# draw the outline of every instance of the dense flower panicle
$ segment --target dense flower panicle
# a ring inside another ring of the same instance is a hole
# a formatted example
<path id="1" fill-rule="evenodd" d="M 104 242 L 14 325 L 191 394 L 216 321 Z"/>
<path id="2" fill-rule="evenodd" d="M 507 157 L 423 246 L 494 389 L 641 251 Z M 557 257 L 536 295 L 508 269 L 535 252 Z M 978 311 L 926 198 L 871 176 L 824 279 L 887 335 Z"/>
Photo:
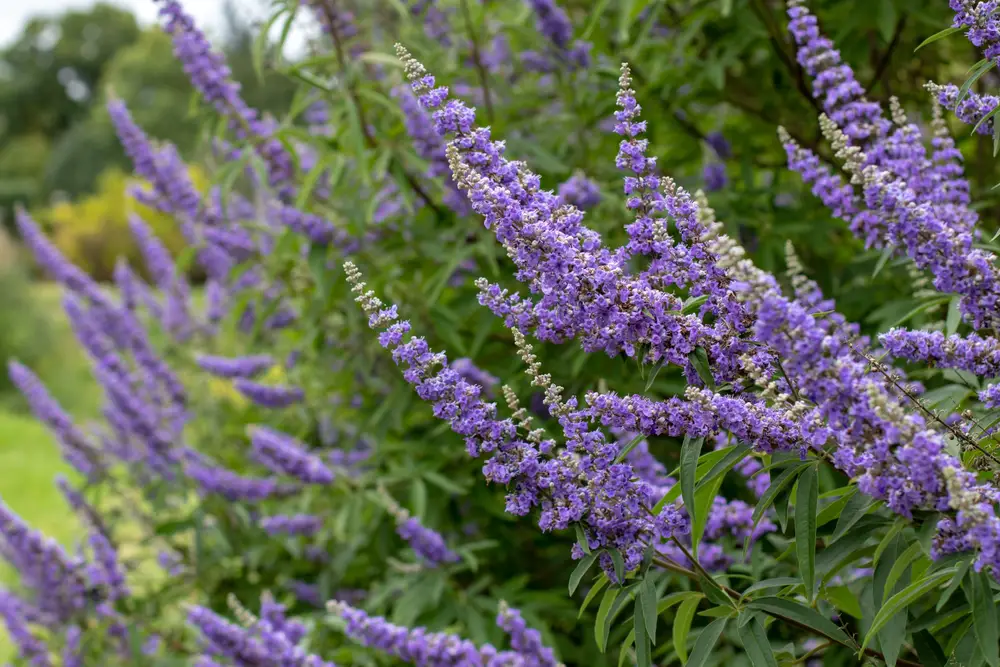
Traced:
<path id="1" fill-rule="evenodd" d="M 231 379 L 240 377 L 245 378 L 251 378 L 261 373 L 274 365 L 274 359 L 267 355 L 254 355 L 239 357 L 225 357 L 213 355 L 197 354 L 195 360 L 199 367 L 217 377 Z"/>
<path id="2" fill-rule="evenodd" d="M 949 5 L 955 13 L 953 27 L 967 27 L 966 35 L 971 43 L 982 51 L 985 60 L 996 60 L 1000 54 L 1000 21 L 995 0 L 950 0 Z"/>
<path id="3" fill-rule="evenodd" d="M 274 515 L 263 518 L 260 525 L 264 531 L 273 535 L 280 534 L 308 536 L 317 534 L 323 527 L 323 518 L 315 515 L 301 514 L 294 515 Z"/>
<path id="4" fill-rule="evenodd" d="M 927 88 L 935 95 L 937 101 L 946 109 L 955 113 L 956 117 L 963 122 L 974 126 L 978 125 L 976 132 L 980 134 L 990 134 L 994 125 L 993 118 L 979 124 L 983 119 L 1000 104 L 1000 98 L 994 95 L 976 93 L 972 91 L 968 91 L 960 103 L 958 102 L 959 88 L 952 84 L 941 85 L 933 84 L 927 84 Z"/>
<path id="5" fill-rule="evenodd" d="M 208 494 L 218 494 L 231 501 L 241 501 L 254 502 L 295 492 L 297 488 L 283 485 L 273 478 L 244 477 L 230 470 L 210 464 L 189 462 L 185 467 L 186 474 L 197 484 L 202 492 Z"/>
<path id="6" fill-rule="evenodd" d="M 172 38 L 176 57 L 181 63 L 191 82 L 207 103 L 211 104 L 220 115 L 229 119 L 231 128 L 240 136 L 260 139 L 254 143 L 255 149 L 268 166 L 270 185 L 280 187 L 284 195 L 288 193 L 289 183 L 293 175 L 293 159 L 281 142 L 273 137 L 275 124 L 259 117 L 259 113 L 245 102 L 239 94 L 239 84 L 234 81 L 222 55 L 214 50 L 209 42 L 177 0 L 157 0 L 161 5 L 159 14 L 165 19 L 164 29 Z"/>
<path id="7" fill-rule="evenodd" d="M 566 181 L 558 187 L 559 204 L 573 206 L 583 211 L 590 209 L 601 202 L 601 193 L 598 184 L 590 179 L 581 171 L 577 171 Z"/>
<path id="8" fill-rule="evenodd" d="M 993 377 L 1000 376 L 1000 341 L 992 337 L 984 337 L 974 333 L 964 337 L 956 334 L 948 336 L 941 332 L 911 331 L 897 328 L 880 335 L 879 340 L 881 344 L 890 355 L 896 358 L 922 362 L 934 367 L 956 369 L 970 372 L 982 377 Z"/>
<path id="9" fill-rule="evenodd" d="M 630 465 L 614 462 L 619 447 L 588 427 L 586 417 L 568 404 L 559 419 L 567 439 L 567 450 L 555 454 L 553 441 L 543 441 L 538 433 L 530 433 L 527 440 L 519 440 L 514 421 L 496 419 L 496 405 L 482 402 L 480 386 L 469 383 L 448 364 L 445 354 L 431 352 L 423 338 L 402 339 L 410 330 L 409 322 L 399 321 L 396 307 L 384 308 L 372 292 L 367 292 L 355 265 L 346 263 L 346 272 L 373 329 L 380 330 L 379 343 L 391 351 L 395 362 L 404 367 L 404 378 L 415 386 L 418 396 L 433 404 L 435 415 L 449 422 L 456 433 L 465 436 L 469 455 L 491 454 L 483 470 L 487 480 L 508 486 L 507 511 L 523 516 L 536 506 L 540 508 L 539 526 L 544 530 L 562 530 L 579 521 L 586 530 L 591 547 L 612 546 L 621 550 L 629 570 L 640 563 L 646 540 L 666 539 L 686 527 L 675 507 L 667 507 L 657 516 L 646 511 L 658 501 L 648 485 L 633 481 Z M 610 557 L 606 565 L 611 570 Z"/>
<path id="10" fill-rule="evenodd" d="M 458 215 L 467 215 L 471 210 L 468 200 L 455 184 L 447 160 L 444 143 L 435 130 L 432 119 L 421 106 L 408 87 L 400 86 L 392 90 L 392 95 L 396 98 L 403 113 L 405 127 L 412 141 L 415 152 L 428 163 L 426 174 L 426 178 L 444 183 L 445 191 L 443 200 L 444 204 Z"/>
<path id="11" fill-rule="evenodd" d="M 451 368 L 457 372 L 469 383 L 476 384 L 483 388 L 485 394 L 490 394 L 500 381 L 498 378 L 479 368 L 469 358 L 460 358 L 455 360 L 451 364 Z"/>
<path id="12" fill-rule="evenodd" d="M 52 278 L 82 298 L 96 304 L 110 305 L 110 300 L 90 277 L 66 258 L 45 235 L 24 209 L 18 207 L 15 211 L 15 221 L 22 241 L 32 253 L 39 266 Z"/>
<path id="13" fill-rule="evenodd" d="M 425 564 L 431 566 L 436 566 L 440 564 L 458 562 L 459 558 L 458 554 L 448 548 L 442 536 L 435 531 L 426 527 L 415 517 L 408 517 L 399 522 L 397 526 L 397 534 L 408 543 L 421 561 Z"/>
<path id="14" fill-rule="evenodd" d="M 333 472 L 323 463 L 322 459 L 306 450 L 303 444 L 291 436 L 263 426 L 252 426 L 249 431 L 254 457 L 273 472 L 294 477 L 303 482 L 313 484 L 330 484 L 334 478 Z"/>
<path id="15" fill-rule="evenodd" d="M 883 118 L 880 106 L 866 99 L 864 89 L 857 80 L 851 68 L 841 60 L 839 52 L 835 50 L 833 42 L 819 32 L 817 19 L 803 6 L 803 0 L 794 0 L 788 3 L 789 31 L 798 45 L 797 60 L 813 79 L 813 95 L 822 105 L 827 114 L 842 128 L 851 141 L 859 145 L 864 145 L 884 135 L 889 130 L 889 122 Z"/>
<path id="16" fill-rule="evenodd" d="M 546 647 L 542 642 L 541 634 L 538 630 L 528 627 L 519 610 L 510 607 L 502 601 L 495 623 L 510 637 L 511 648 L 525 661 L 525 666 L 530 665 L 534 667 L 556 667 L 558 663 L 551 648 Z"/>
<path id="17" fill-rule="evenodd" d="M 95 446 L 74 423 L 70 416 L 50 394 L 39 378 L 31 370 L 12 359 L 8 364 L 9 376 L 27 402 L 32 412 L 53 434 L 61 446 L 64 458 L 75 468 L 85 476 L 92 476 L 103 468 L 100 453 Z"/>
<path id="18" fill-rule="evenodd" d="M 17 571 L 21 581 L 32 593 L 31 607 L 37 610 L 37 620 L 46 624 L 57 624 L 66 622 L 87 608 L 88 604 L 85 562 L 82 558 L 72 557 L 56 541 L 31 528 L 0 499 L 0 553 Z"/>
<path id="19" fill-rule="evenodd" d="M 263 407 L 281 409 L 304 401 L 304 393 L 301 388 L 290 386 L 284 386 L 264 385 L 245 378 L 239 377 L 234 380 L 234 388 L 253 402 Z"/>
<path id="20" fill-rule="evenodd" d="M 33 633 L 27 621 L 31 617 L 31 613 L 24 601 L 8 591 L 0 589 L 0 617 L 3 621 L 10 639 L 17 648 L 18 656 L 27 661 L 33 667 L 52 667 L 49 649 L 45 642 Z"/>
<path id="21" fill-rule="evenodd" d="M 451 634 L 436 632 L 429 632 L 424 628 L 410 629 L 392 624 L 383 617 L 374 617 L 343 602 L 328 602 L 330 611 L 340 616 L 346 623 L 345 634 L 356 642 L 418 667 L 436 667 L 446 665 L 469 667 L 525 667 L 544 664 L 532 661 L 531 655 L 522 655 L 514 651 L 499 651 L 490 645 L 476 646 L 473 642 Z"/>
<path id="22" fill-rule="evenodd" d="M 316 656 L 307 654 L 292 638 L 284 632 L 284 622 L 276 628 L 272 621 L 261 618 L 247 627 L 234 624 L 203 607 L 195 606 L 189 612 L 188 621 L 200 631 L 212 656 L 230 659 L 242 667 L 270 667 L 277 665 L 292 667 L 336 667 L 333 663 L 322 660 Z"/>
<path id="23" fill-rule="evenodd" d="M 147 268 L 148 274 L 159 288 L 165 291 L 171 288 L 173 282 L 179 278 L 175 264 L 167 249 L 141 217 L 135 214 L 130 214 L 128 222 L 130 229 L 139 249 L 143 256 Z"/>

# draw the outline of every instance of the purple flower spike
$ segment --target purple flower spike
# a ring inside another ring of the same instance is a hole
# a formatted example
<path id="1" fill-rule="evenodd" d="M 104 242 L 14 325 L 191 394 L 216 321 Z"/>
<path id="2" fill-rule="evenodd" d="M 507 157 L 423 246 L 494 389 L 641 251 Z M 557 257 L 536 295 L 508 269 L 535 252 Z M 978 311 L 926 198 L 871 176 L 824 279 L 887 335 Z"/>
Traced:
<path id="1" fill-rule="evenodd" d="M 278 409 L 285 408 L 300 402 L 304 399 L 304 392 L 299 387 L 263 385 L 241 377 L 234 380 L 234 387 L 249 400 L 263 407 Z"/>
<path id="2" fill-rule="evenodd" d="M 251 378 L 261 373 L 274 365 L 274 360 L 268 355 L 258 355 L 239 357 L 227 357 L 199 354 L 196 357 L 196 363 L 204 370 L 218 377 L 225 378 Z"/>

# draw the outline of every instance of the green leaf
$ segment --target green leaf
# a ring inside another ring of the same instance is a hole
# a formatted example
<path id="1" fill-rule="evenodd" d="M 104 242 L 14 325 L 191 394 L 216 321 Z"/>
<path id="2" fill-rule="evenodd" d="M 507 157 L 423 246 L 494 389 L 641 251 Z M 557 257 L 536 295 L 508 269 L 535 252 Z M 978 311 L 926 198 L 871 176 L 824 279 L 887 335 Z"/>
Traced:
<path id="1" fill-rule="evenodd" d="M 780 492 L 792 482 L 800 472 L 801 473 L 811 462 L 801 462 L 791 466 L 780 474 L 770 485 L 756 505 L 752 516 L 753 520 L 753 528 L 755 529 L 766 511 L 774 501 Z"/>
<path id="2" fill-rule="evenodd" d="M 984 59 L 974 67 L 971 74 L 960 88 L 955 103 L 956 106 L 962 102 L 974 83 L 983 75 L 987 72 L 996 67 L 996 61 L 992 59 L 988 60 Z"/>
<path id="3" fill-rule="evenodd" d="M 738 633 L 751 662 L 754 667 L 777 667 L 777 662 L 764 629 L 760 622 L 751 615 L 749 619 L 738 624 Z"/>
<path id="4" fill-rule="evenodd" d="M 684 304 L 681 311 L 681 315 L 687 315 L 695 312 L 709 299 L 708 295 L 701 295 L 701 296 L 689 298 Z"/>
<path id="5" fill-rule="evenodd" d="M 857 598 L 848 586 L 832 586 L 824 589 L 824 597 L 838 609 L 856 618 L 861 619 L 864 615 Z"/>
<path id="6" fill-rule="evenodd" d="M 689 361 L 700 378 L 708 388 L 714 391 L 716 387 L 709 363 L 707 353 L 704 348 L 698 347 L 688 355 Z"/>
<path id="7" fill-rule="evenodd" d="M 947 660 L 943 650 L 931 633 L 926 630 L 922 630 L 912 634 L 914 648 L 921 663 L 925 667 L 945 667 Z"/>
<path id="8" fill-rule="evenodd" d="M 619 584 L 623 584 L 625 575 L 623 558 L 619 550 L 615 549 L 608 549 L 607 552 L 611 557 L 615 573 Z"/>
<path id="9" fill-rule="evenodd" d="M 750 446 L 745 444 L 740 444 L 730 449 L 722 460 L 717 463 L 702 477 L 697 482 L 695 488 L 697 490 L 720 475 L 727 473 L 738 463 L 746 458 L 746 453 L 750 450 Z"/>
<path id="10" fill-rule="evenodd" d="M 701 632 L 692 649 L 690 657 L 686 663 L 686 667 L 703 667 L 716 645 L 728 622 L 728 618 L 721 618 L 714 621 L 710 624 Z"/>
<path id="11" fill-rule="evenodd" d="M 847 646 L 854 646 L 853 642 L 848 635 L 830 620 L 816 611 L 800 603 L 776 597 L 763 597 L 752 601 L 748 604 L 749 608 L 759 610 L 781 619 L 793 620 L 810 628 L 824 636 Z"/>
<path id="12" fill-rule="evenodd" d="M 901 318 L 889 326 L 889 328 L 894 328 L 900 326 L 922 312 L 926 311 L 948 301 L 952 297 L 944 296 L 932 298 L 914 308 Z"/>
<path id="13" fill-rule="evenodd" d="M 915 51 L 920 50 L 921 48 L 965 29 L 965 26 L 954 26 L 944 29 L 927 38 L 916 47 Z"/>
<path id="14" fill-rule="evenodd" d="M 718 450 L 713 450 L 702 455 L 699 459 L 696 478 L 700 480 L 704 476 L 720 461 L 726 457 L 735 447 L 728 447 Z M 674 501 L 681 496 L 681 484 L 673 484 L 670 489 L 658 502 L 653 509 L 653 514 L 658 514 L 666 504 Z M 669 476 L 673 477 L 679 475 L 679 467 L 670 472 Z M 698 487 L 696 484 L 695 488 L 697 491 Z"/>
<path id="15" fill-rule="evenodd" d="M 632 450 L 641 442 L 645 439 L 645 435 L 639 434 L 628 443 L 622 450 L 615 459 L 614 463 L 621 463 Z"/>
<path id="16" fill-rule="evenodd" d="M 569 595 L 573 595 L 578 587 L 582 579 L 593 564 L 597 558 L 597 554 L 592 553 L 584 556 L 571 574 L 569 581 Z"/>
<path id="17" fill-rule="evenodd" d="M 801 584 L 801 579 L 794 577 L 779 577 L 760 581 L 755 583 L 746 589 L 742 594 L 743 598 L 747 597 L 751 593 L 761 590 L 765 590 L 773 588 L 785 588 L 789 586 L 796 586 Z"/>
<path id="18" fill-rule="evenodd" d="M 873 557 L 873 565 L 877 565 L 882 555 L 885 551 L 893 542 L 898 534 L 904 530 L 907 525 L 905 519 L 899 518 L 884 537 L 878 546 Z"/>
<path id="19" fill-rule="evenodd" d="M 875 278 L 881 271 L 892 257 L 894 253 L 894 248 L 890 247 L 886 247 L 883 251 L 872 273 L 872 278 Z"/>
<path id="20" fill-rule="evenodd" d="M 697 549 L 706 526 L 715 499 L 723 481 L 723 476 L 718 476 L 711 482 L 698 490 L 695 495 L 696 516 L 692 518 L 690 537 L 692 544 L 692 552 L 697 554 Z"/>
<path id="21" fill-rule="evenodd" d="M 698 578 L 705 596 L 711 601 L 719 605 L 726 606 L 731 608 L 735 607 L 734 601 L 729 596 L 723 589 L 720 584 L 711 577 L 699 573 Z"/>
<path id="22" fill-rule="evenodd" d="M 626 589 L 610 588 L 606 591 L 599 608 L 595 622 L 595 639 L 599 649 L 603 654 L 606 649 L 607 641 L 610 630 L 611 619 L 619 607 L 624 598 L 628 596 L 628 592 Z"/>
<path id="23" fill-rule="evenodd" d="M 576 533 L 577 541 L 584 553 L 588 554 L 592 553 L 584 529 L 580 523 L 575 523 L 574 526 Z"/>
<path id="24" fill-rule="evenodd" d="M 578 614 L 578 619 L 582 617 L 582 615 L 592 601 L 610 582 L 605 573 L 602 573 L 581 604 Z"/>
<path id="25" fill-rule="evenodd" d="M 648 667 L 651 665 L 650 644 L 650 638 L 647 632 L 647 622 L 641 599 L 637 599 L 634 608 L 634 637 L 637 663 L 639 667 Z"/>
<path id="26" fill-rule="evenodd" d="M 687 647 L 687 639 L 695 613 L 700 602 L 700 598 L 692 598 L 684 601 L 680 606 L 675 617 L 672 632 L 672 637 L 675 650 L 683 663 L 688 662 Z"/>
<path id="27" fill-rule="evenodd" d="M 939 598 L 935 608 L 936 611 L 940 611 L 945 605 L 955 591 L 960 586 L 971 566 L 972 562 L 969 560 L 963 563 L 958 569 L 948 586 Z"/>
<path id="28" fill-rule="evenodd" d="M 850 486 L 834 501 L 824 506 L 817 515 L 816 521 L 817 527 L 821 527 L 834 520 L 842 516 L 844 508 L 858 493 L 858 488 L 855 486 Z M 819 499 L 825 498 L 830 492 L 819 495 Z"/>
<path id="29" fill-rule="evenodd" d="M 705 438 L 692 438 L 685 436 L 682 445 L 680 456 L 680 486 L 684 504 L 693 525 L 696 521 L 695 489 L 697 464 Z M 697 553 L 697 544 L 692 535 L 692 549 Z"/>
<path id="30" fill-rule="evenodd" d="M 875 501 L 867 495 L 857 493 L 851 497 L 841 514 L 834 531 L 828 543 L 836 542 L 839 539 L 864 516 L 865 516 Z"/>
<path id="31" fill-rule="evenodd" d="M 974 627 L 979 647 L 990 667 L 997 667 L 1000 662 L 1000 638 L 998 638 L 997 612 L 990 583 L 989 576 L 986 572 L 970 572 L 969 577 L 971 584 L 971 602 Z"/>
<path id="32" fill-rule="evenodd" d="M 657 589 L 651 578 L 647 576 L 643 581 L 639 589 L 639 606 L 641 606 L 646 625 L 646 631 L 649 638 L 655 644 L 658 613 L 657 608 L 658 598 Z"/>
<path id="33" fill-rule="evenodd" d="M 818 473 L 816 465 L 811 465 L 799 476 L 795 507 L 795 541 L 800 575 L 805 585 L 805 596 L 810 603 L 814 600 L 815 592 L 815 568 L 816 546 L 816 517 L 818 497 Z"/>
<path id="34" fill-rule="evenodd" d="M 913 583 L 888 599 L 880 608 L 862 644 L 862 649 L 867 648 L 871 641 L 882 627 L 898 612 L 923 595 L 939 585 L 953 574 L 953 570 L 944 570 L 936 573 L 920 581 Z"/>
<path id="35" fill-rule="evenodd" d="M 908 547 L 904 552 L 896 557 L 888 574 L 884 584 L 884 590 L 888 591 L 893 589 L 896 583 L 913 561 L 917 559 L 921 554 L 922 549 L 919 542 L 915 542 Z"/>

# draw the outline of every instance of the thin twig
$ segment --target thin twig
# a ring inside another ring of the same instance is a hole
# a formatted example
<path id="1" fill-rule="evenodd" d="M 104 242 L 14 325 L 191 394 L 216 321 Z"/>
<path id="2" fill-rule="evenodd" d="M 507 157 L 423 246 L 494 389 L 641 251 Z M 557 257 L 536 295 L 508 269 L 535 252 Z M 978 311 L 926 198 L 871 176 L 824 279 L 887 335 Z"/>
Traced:
<path id="1" fill-rule="evenodd" d="M 364 108 L 351 79 L 348 74 L 348 65 L 343 43 L 337 28 L 337 19 L 333 13 L 332 6 L 327 2 L 316 2 L 312 4 L 322 15 L 334 46 L 339 67 L 342 74 L 347 79 L 346 88 L 349 97 L 358 115 L 358 120 L 365 143 L 372 150 L 378 145 L 369 128 Z M 399 165 L 407 183 L 410 187 L 440 218 L 444 213 L 402 164 Z M 392 154 L 392 160 L 397 161 L 396 157 Z"/>
<path id="2" fill-rule="evenodd" d="M 865 88 L 866 91 L 871 91 L 876 84 L 880 81 L 888 66 L 895 51 L 901 40 L 902 33 L 905 28 L 907 21 L 907 15 L 905 14 L 898 19 L 891 39 L 885 51 L 877 62 L 874 69 L 873 74 Z M 890 93 L 887 88 L 886 93 Z"/>
<path id="3" fill-rule="evenodd" d="M 484 99 L 484 103 L 486 110 L 488 120 L 492 125 L 494 122 L 494 114 L 491 97 L 488 74 L 482 62 L 480 51 L 480 46 L 477 33 L 474 28 L 468 4 L 468 0 L 461 0 L 461 6 L 464 19 L 472 47 L 472 56 L 474 65 L 479 77 Z"/>

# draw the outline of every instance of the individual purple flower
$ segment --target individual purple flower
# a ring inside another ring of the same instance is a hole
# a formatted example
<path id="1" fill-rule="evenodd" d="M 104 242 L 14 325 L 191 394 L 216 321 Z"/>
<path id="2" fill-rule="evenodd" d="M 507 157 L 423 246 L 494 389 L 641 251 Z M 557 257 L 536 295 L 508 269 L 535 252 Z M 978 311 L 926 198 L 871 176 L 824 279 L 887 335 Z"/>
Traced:
<path id="1" fill-rule="evenodd" d="M 215 376 L 223 378 L 251 378 L 261 373 L 274 365 L 274 361 L 269 355 L 255 355 L 239 357 L 226 357 L 202 354 L 196 354 L 195 361 L 199 367 Z"/>
<path id="2" fill-rule="evenodd" d="M 248 430 L 252 445 L 254 458 L 273 472 L 290 476 L 309 484 L 329 484 L 334 480 L 334 474 L 318 456 L 308 451 L 302 443 L 285 433 L 262 426 L 251 426 Z"/>
<path id="3" fill-rule="evenodd" d="M 292 386 L 286 386 L 264 385 L 239 376 L 234 382 L 234 388 L 251 401 L 263 407 L 276 409 L 285 408 L 301 402 L 304 398 L 304 392 L 300 388 Z"/>

